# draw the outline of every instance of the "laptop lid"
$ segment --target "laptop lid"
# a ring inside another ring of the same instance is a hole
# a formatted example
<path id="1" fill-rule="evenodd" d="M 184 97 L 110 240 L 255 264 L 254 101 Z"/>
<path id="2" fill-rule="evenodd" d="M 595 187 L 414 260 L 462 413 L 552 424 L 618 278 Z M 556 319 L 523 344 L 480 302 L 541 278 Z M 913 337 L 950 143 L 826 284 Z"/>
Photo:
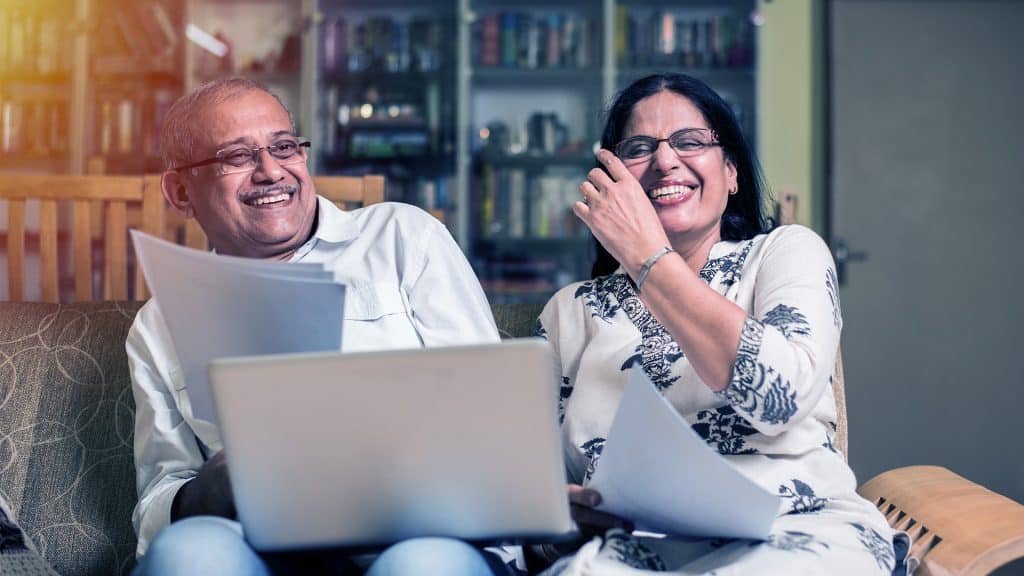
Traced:
<path id="1" fill-rule="evenodd" d="M 482 345 L 350 353 L 314 353 L 219 359 L 210 363 L 210 376 L 239 519 L 253 548 L 266 551 L 316 547 L 374 547 L 417 536 L 443 536 L 486 542 L 536 540 L 563 536 L 572 531 L 557 415 L 557 388 L 548 344 L 534 338 Z"/>

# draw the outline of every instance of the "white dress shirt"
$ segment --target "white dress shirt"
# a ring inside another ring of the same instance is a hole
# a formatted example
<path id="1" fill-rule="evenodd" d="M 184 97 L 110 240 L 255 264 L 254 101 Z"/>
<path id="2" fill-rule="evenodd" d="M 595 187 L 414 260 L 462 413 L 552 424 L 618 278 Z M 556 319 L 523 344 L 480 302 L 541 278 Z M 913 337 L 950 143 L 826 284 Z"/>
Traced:
<path id="1" fill-rule="evenodd" d="M 316 232 L 290 259 L 295 262 L 321 262 L 347 287 L 341 349 L 345 351 L 452 345 L 500 340 L 485 296 L 466 258 L 441 222 L 410 204 L 382 203 L 351 211 L 342 211 L 326 198 L 318 197 L 318 216 Z M 180 486 L 195 476 L 205 460 L 222 449 L 220 434 L 213 423 L 194 418 L 176 352 L 157 303 L 152 299 L 140 309 L 129 332 L 126 344 L 136 410 L 134 449 L 139 499 L 133 514 L 133 524 L 138 537 L 137 556 L 144 554 L 152 538 L 170 523 L 170 508 Z"/>

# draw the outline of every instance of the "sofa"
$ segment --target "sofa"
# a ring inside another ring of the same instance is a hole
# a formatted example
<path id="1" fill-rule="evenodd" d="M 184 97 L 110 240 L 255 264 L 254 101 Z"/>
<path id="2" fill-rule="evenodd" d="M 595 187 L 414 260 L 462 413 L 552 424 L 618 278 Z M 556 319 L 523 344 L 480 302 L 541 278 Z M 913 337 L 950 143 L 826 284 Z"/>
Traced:
<path id="1" fill-rule="evenodd" d="M 101 301 L 66 304 L 0 302 L 0 574 L 120 575 L 132 571 L 136 541 L 130 521 L 136 495 L 132 452 L 134 412 L 124 341 L 141 301 Z M 989 491 L 941 467 L 914 466 L 888 471 L 862 485 L 859 492 L 880 507 L 894 527 L 910 532 L 914 539 L 908 569 L 919 565 L 921 574 L 986 574 L 1006 562 L 1024 557 L 1024 506 Z M 540 309 L 535 304 L 492 305 L 497 325 L 504 338 L 531 335 Z M 1019 561 L 1011 570 L 1024 568 Z"/>
<path id="2" fill-rule="evenodd" d="M 134 409 L 124 343 L 129 327 L 142 301 L 104 301 L 61 304 L 0 302 L 0 499 L 10 503 L 12 517 L 17 519 L 40 554 L 61 575 L 128 574 L 134 565 L 136 541 L 130 520 L 136 497 L 132 449 L 133 443 Z M 530 305 L 494 306 L 495 317 L 504 337 L 531 335 L 539 309 Z"/>

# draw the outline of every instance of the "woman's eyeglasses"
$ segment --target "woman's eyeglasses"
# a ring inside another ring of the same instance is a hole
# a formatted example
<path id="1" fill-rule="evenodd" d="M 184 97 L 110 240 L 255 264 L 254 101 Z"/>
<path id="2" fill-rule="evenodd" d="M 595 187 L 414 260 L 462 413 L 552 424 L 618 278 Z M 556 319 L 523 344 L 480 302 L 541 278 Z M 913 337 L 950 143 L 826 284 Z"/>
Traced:
<path id="1" fill-rule="evenodd" d="M 668 142 L 669 146 L 681 157 L 689 157 L 698 155 L 711 147 L 720 145 L 716 131 L 706 128 L 686 128 L 671 134 L 668 138 L 660 139 L 643 135 L 631 137 L 620 142 L 615 146 L 614 151 L 617 157 L 624 161 L 636 161 L 645 160 L 654 154 L 661 142 Z"/>

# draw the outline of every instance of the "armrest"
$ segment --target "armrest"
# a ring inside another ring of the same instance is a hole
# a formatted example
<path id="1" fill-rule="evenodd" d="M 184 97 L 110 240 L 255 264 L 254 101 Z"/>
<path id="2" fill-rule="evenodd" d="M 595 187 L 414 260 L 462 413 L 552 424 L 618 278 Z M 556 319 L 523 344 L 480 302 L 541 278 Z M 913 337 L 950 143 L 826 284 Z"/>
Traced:
<path id="1" fill-rule="evenodd" d="M 877 506 L 893 528 L 907 531 L 913 539 L 908 566 L 919 563 L 919 575 L 963 575 L 986 574 L 1006 563 L 1024 556 L 1024 506 L 938 466 L 912 466 L 886 471 L 860 486 L 858 492 Z"/>

